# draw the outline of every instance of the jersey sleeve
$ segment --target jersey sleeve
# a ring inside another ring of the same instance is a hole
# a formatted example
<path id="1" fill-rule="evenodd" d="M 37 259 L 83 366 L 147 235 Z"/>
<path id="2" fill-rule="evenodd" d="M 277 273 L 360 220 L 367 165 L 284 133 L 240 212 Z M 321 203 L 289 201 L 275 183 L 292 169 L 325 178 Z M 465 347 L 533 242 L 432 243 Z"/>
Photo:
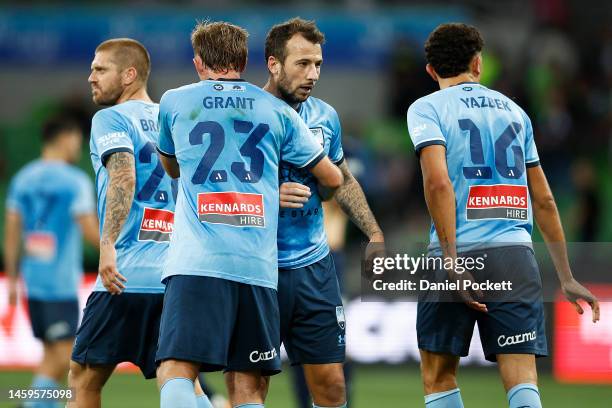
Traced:
<path id="1" fill-rule="evenodd" d="M 283 116 L 285 123 L 284 129 L 285 131 L 282 137 L 281 148 L 281 159 L 294 165 L 299 168 L 312 168 L 326 156 L 323 148 L 316 140 L 300 116 L 293 109 L 288 108 Z"/>
<path id="2" fill-rule="evenodd" d="M 6 200 L 6 208 L 11 211 L 16 212 L 20 214 L 25 214 L 25 213 L 22 195 L 20 190 L 20 186 L 18 177 L 17 176 L 12 179 L 10 183 Z"/>
<path id="3" fill-rule="evenodd" d="M 341 124 L 337 112 L 332 108 L 331 121 L 332 137 L 331 137 L 329 153 L 330 160 L 337 165 L 341 164 L 344 160 L 344 154 L 342 146 L 342 133 Z"/>
<path id="4" fill-rule="evenodd" d="M 407 122 L 409 133 L 415 149 L 416 154 L 419 155 L 421 150 L 426 146 L 435 145 L 446 145 L 446 141 L 439 124 L 438 116 L 433 107 L 429 102 L 422 100 L 418 100 L 409 107 L 407 115 Z"/>
<path id="5" fill-rule="evenodd" d="M 118 152 L 129 152 L 133 154 L 134 150 L 133 142 L 130 136 L 130 130 L 129 126 L 119 112 L 112 109 L 104 109 L 96 113 L 92 119 L 91 138 L 92 143 L 98 154 L 103 165 L 104 165 L 111 154 Z"/>
<path id="6" fill-rule="evenodd" d="M 172 108 L 169 102 L 169 97 L 168 93 L 165 93 L 160 100 L 159 111 L 159 139 L 157 147 L 158 152 L 163 155 L 169 157 L 175 157 L 175 148 L 171 130 L 172 129 L 173 119 Z"/>
<path id="7" fill-rule="evenodd" d="M 525 167 L 535 167 L 540 165 L 539 157 L 535 143 L 532 125 L 530 120 L 528 116 L 524 113 L 525 123 Z"/>
<path id="8" fill-rule="evenodd" d="M 76 185 L 77 189 L 75 196 L 70 208 L 70 212 L 73 216 L 77 216 L 95 213 L 95 204 L 93 186 L 91 181 L 86 175 L 82 174 L 78 178 Z"/>

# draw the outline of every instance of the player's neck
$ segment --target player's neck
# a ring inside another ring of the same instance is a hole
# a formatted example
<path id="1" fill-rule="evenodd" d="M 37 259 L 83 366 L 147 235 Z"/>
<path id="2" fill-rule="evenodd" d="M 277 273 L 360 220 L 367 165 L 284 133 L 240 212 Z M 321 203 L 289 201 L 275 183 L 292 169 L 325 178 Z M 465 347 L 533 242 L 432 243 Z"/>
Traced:
<path id="1" fill-rule="evenodd" d="M 46 161 L 55 161 L 68 162 L 67 158 L 65 154 L 62 150 L 57 148 L 53 146 L 47 146 L 43 148 L 41 158 Z"/>
<path id="2" fill-rule="evenodd" d="M 446 78 L 442 78 L 438 77 L 438 83 L 441 89 L 445 89 L 462 83 L 469 82 L 473 82 L 478 83 L 480 79 L 471 73 L 465 73 L 454 77 Z"/>
<path id="3" fill-rule="evenodd" d="M 147 102 L 151 103 L 152 101 L 147 92 L 146 87 L 141 86 L 134 89 L 129 88 L 131 87 L 126 88 L 118 100 L 116 104 L 119 104 L 131 100 L 135 100 Z"/>
<path id="4" fill-rule="evenodd" d="M 213 71 L 206 68 L 199 76 L 201 80 L 219 80 L 223 79 L 227 80 L 236 79 L 241 79 L 241 73 L 237 71 L 233 70 L 221 71 Z"/>
<path id="5" fill-rule="evenodd" d="M 300 102 L 295 103 L 291 103 L 283 99 L 278 87 L 274 84 L 271 78 L 270 77 L 265 85 L 264 85 L 263 89 L 278 98 L 285 101 L 288 104 L 294 109 L 297 111 L 300 105 Z"/>

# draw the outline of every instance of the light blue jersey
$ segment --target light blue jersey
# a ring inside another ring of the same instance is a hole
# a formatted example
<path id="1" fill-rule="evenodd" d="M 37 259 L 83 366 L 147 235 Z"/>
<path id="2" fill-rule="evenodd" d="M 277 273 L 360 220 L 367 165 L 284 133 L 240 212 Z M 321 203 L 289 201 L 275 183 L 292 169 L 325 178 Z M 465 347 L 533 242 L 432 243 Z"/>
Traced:
<path id="1" fill-rule="evenodd" d="M 312 194 L 307 203 L 300 209 L 291 209 L 281 208 L 279 214 L 278 239 L 278 260 L 279 268 L 294 269 L 310 265 L 324 258 L 330 252 L 324 227 L 323 211 L 315 177 L 309 172 L 283 161 L 280 170 L 280 183 L 287 182 L 296 182 L 309 186 Z M 298 113 L 305 122 L 332 162 L 339 165 L 344 158 L 341 141 L 341 127 L 337 113 L 331 106 L 319 99 L 311 97 L 299 105 Z"/>
<path id="2" fill-rule="evenodd" d="M 164 277 L 175 275 L 193 275 L 214 277 L 276 289 L 278 276 L 277 261 L 277 231 L 279 204 L 279 164 L 282 159 L 298 167 L 312 167 L 326 155 L 298 114 L 287 104 L 252 84 L 240 80 L 222 81 L 207 80 L 166 92 L 160 103 L 160 154 L 176 157 L 181 171 L 174 232 L 171 242 Z"/>
<path id="3" fill-rule="evenodd" d="M 502 94 L 476 83 L 464 83 L 441 90 L 419 99 L 411 105 L 408 111 L 408 128 L 417 153 L 428 145 L 437 144 L 446 146 L 448 173 L 456 194 L 456 234 L 459 251 L 474 247 L 496 246 L 503 243 L 530 245 L 532 228 L 532 211 L 527 183 L 526 168 L 539 165 L 539 159 L 534 140 L 531 122 L 525 112 L 514 102 Z M 430 249 L 439 249 L 438 237 L 432 222 L 430 237 Z"/>
<path id="4" fill-rule="evenodd" d="M 23 255 L 20 268 L 27 288 L 28 298 L 38 300 L 51 301 L 76 299 L 78 287 L 82 273 L 82 234 L 76 218 L 80 216 L 95 213 L 92 183 L 84 172 L 73 166 L 61 161 L 39 159 L 27 165 L 17 173 L 11 182 L 7 199 L 7 209 L 18 213 L 22 221 L 23 241 Z"/>
<path id="5" fill-rule="evenodd" d="M 158 124 L 158 104 L 132 100 L 101 110 L 93 118 L 90 144 L 92 164 L 96 173 L 96 182 L 98 197 L 98 210 L 101 232 L 103 227 L 106 207 L 106 195 L 108 184 L 108 173 L 105 167 L 106 161 L 111 154 L 117 152 L 132 152 L 135 158 L 136 184 L 135 193 L 130 211 L 115 245 L 117 253 L 117 268 L 127 279 L 125 292 L 140 293 L 159 293 L 165 290 L 160 281 L 163 267 L 173 226 L 173 213 L 175 205 L 176 183 L 171 181 L 164 171 L 155 149 L 159 137 Z M 93 291 L 105 291 L 99 276 Z"/>

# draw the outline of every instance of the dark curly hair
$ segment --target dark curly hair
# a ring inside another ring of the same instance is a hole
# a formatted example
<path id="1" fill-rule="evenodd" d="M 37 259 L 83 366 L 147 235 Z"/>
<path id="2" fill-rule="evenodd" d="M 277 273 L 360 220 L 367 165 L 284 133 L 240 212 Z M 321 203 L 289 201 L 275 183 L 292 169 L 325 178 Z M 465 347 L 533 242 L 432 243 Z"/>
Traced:
<path id="1" fill-rule="evenodd" d="M 438 26 L 429 36 L 425 44 L 426 63 L 430 64 L 441 78 L 446 78 L 453 77 L 468 71 L 470 63 L 475 55 L 483 49 L 484 42 L 480 33 L 475 27 L 461 23 L 446 23 Z"/>

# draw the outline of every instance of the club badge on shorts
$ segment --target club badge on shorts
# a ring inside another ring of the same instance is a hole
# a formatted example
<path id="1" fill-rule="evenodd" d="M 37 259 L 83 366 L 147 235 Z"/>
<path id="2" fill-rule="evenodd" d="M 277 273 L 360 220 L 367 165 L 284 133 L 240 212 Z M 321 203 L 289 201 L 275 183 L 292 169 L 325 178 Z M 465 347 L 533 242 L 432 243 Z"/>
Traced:
<path id="1" fill-rule="evenodd" d="M 345 329 L 345 319 L 344 310 L 343 306 L 337 306 L 336 309 L 336 316 L 339 327 L 343 330 Z"/>

